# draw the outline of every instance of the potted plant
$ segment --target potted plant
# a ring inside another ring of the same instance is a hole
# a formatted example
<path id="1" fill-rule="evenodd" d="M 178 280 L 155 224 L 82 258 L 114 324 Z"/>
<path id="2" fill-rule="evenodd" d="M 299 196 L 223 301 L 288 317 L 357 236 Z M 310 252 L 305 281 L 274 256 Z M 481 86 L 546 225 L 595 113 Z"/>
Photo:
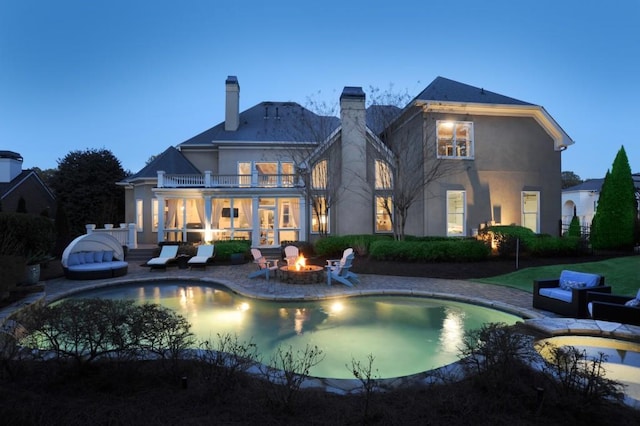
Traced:
<path id="1" fill-rule="evenodd" d="M 26 262 L 26 270 L 25 274 L 24 283 L 31 285 L 36 284 L 40 281 L 41 265 L 51 260 L 52 257 L 44 253 L 38 253 L 36 254 L 28 255 Z"/>

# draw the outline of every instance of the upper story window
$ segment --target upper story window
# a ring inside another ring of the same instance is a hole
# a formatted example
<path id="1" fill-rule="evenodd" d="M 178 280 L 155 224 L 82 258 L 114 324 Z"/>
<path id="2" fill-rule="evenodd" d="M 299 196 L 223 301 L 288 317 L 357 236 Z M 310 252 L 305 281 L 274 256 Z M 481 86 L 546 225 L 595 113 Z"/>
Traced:
<path id="1" fill-rule="evenodd" d="M 474 155 L 473 136 L 473 122 L 461 121 L 442 121 L 440 120 L 436 122 L 437 132 L 437 146 L 438 158 L 448 158 L 473 159 Z"/>
<path id="2" fill-rule="evenodd" d="M 391 170 L 389 164 L 381 160 L 375 160 L 375 189 L 392 189 L 393 186 Z"/>
<path id="3" fill-rule="evenodd" d="M 311 184 L 313 189 L 326 189 L 328 180 L 328 167 L 327 160 L 321 160 L 313 166 L 311 174 Z"/>

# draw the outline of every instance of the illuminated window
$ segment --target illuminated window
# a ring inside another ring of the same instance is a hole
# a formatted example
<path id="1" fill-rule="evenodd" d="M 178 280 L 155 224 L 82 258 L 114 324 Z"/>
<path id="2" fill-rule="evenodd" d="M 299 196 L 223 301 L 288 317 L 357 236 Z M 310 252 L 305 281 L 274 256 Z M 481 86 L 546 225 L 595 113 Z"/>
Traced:
<path id="1" fill-rule="evenodd" d="M 447 191 L 447 236 L 466 236 L 466 195 L 465 191 Z"/>
<path id="2" fill-rule="evenodd" d="M 443 121 L 437 121 L 436 125 L 437 129 L 437 148 L 438 158 L 449 158 L 472 159 L 474 155 L 473 148 L 473 122 Z"/>
<path id="3" fill-rule="evenodd" d="M 143 231 L 143 200 L 141 199 L 137 199 L 136 202 L 136 230 L 139 231 Z"/>
<path id="4" fill-rule="evenodd" d="M 152 201 L 152 231 L 157 233 L 158 229 L 158 223 L 159 219 L 158 210 L 158 200 L 154 198 L 154 199 L 150 200 Z"/>
<path id="5" fill-rule="evenodd" d="M 281 162 L 281 171 L 282 183 L 281 181 L 282 186 L 289 186 L 287 187 L 293 186 L 295 178 L 294 171 L 294 163 L 290 162 Z"/>
<path id="6" fill-rule="evenodd" d="M 535 191 L 524 191 L 522 194 L 522 226 L 531 229 L 534 233 L 539 233 L 539 192 Z"/>
<path id="7" fill-rule="evenodd" d="M 376 232 L 391 232 L 393 228 L 392 225 L 392 215 L 393 209 L 392 198 L 387 196 L 376 196 L 376 223 L 375 227 Z"/>
<path id="8" fill-rule="evenodd" d="M 392 189 L 392 175 L 391 170 L 388 163 L 380 160 L 375 160 L 375 185 L 376 189 Z"/>
<path id="9" fill-rule="evenodd" d="M 311 228 L 311 232 L 314 233 L 327 234 L 329 231 L 329 210 L 326 202 L 326 198 L 321 196 L 317 196 L 312 199 L 312 209 Z"/>
<path id="10" fill-rule="evenodd" d="M 311 177 L 311 184 L 313 189 L 327 189 L 327 177 L 328 167 L 327 160 L 322 160 L 315 164 L 312 170 Z"/>

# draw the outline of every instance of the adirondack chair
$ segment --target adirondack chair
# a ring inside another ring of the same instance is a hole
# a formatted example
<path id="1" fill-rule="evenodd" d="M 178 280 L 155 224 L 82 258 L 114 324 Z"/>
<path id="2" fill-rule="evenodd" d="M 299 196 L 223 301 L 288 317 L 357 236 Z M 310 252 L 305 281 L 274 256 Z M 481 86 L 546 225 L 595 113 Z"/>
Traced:
<path id="1" fill-rule="evenodd" d="M 285 259 L 287 263 L 287 266 L 295 266 L 295 264 L 298 259 L 299 255 L 299 251 L 298 247 L 291 245 L 289 245 L 284 248 L 285 255 Z"/>
<path id="2" fill-rule="evenodd" d="M 248 278 L 254 278 L 262 276 L 269 280 L 272 271 L 275 277 L 277 273 L 278 267 L 278 260 L 276 259 L 271 260 L 264 257 L 259 249 L 253 248 L 252 247 L 251 252 L 254 259 L 253 263 L 257 264 L 258 270 L 253 272 L 249 274 Z"/>
<path id="3" fill-rule="evenodd" d="M 347 286 L 351 287 L 355 284 L 359 283 L 358 275 L 350 271 L 354 257 L 353 253 L 352 253 L 344 257 L 335 265 L 326 265 L 327 273 L 327 285 L 332 285 L 332 279 Z"/>

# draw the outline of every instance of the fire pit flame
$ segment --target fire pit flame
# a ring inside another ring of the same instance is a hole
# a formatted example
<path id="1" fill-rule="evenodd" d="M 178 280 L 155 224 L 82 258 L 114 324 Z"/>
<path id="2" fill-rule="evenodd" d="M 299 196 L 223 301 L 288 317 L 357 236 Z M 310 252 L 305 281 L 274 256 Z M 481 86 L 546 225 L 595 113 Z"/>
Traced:
<path id="1" fill-rule="evenodd" d="M 304 270 L 306 266 L 306 259 L 303 257 L 305 256 L 299 255 L 295 263 L 295 267 L 297 271 Z"/>

